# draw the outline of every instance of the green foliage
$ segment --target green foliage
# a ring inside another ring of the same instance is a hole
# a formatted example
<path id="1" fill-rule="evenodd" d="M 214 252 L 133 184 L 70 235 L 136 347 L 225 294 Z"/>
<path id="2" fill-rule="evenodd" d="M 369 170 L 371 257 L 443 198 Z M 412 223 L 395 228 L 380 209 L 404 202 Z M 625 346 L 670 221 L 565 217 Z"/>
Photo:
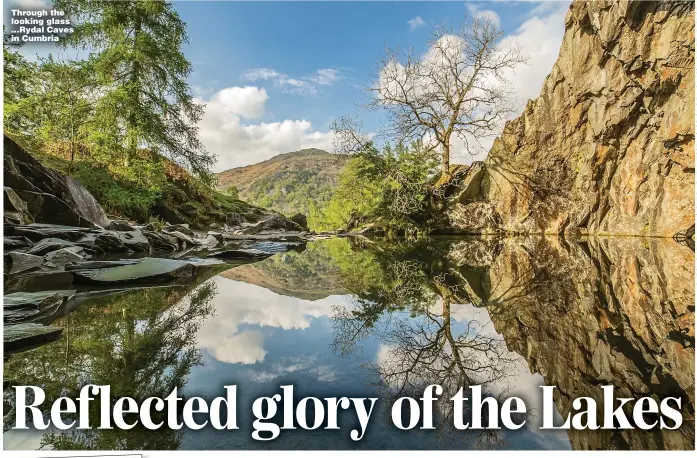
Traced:
<path id="1" fill-rule="evenodd" d="M 27 131 L 33 127 L 32 119 L 23 114 L 33 107 L 34 102 L 31 97 L 38 87 L 37 68 L 36 64 L 29 62 L 12 46 L 5 39 L 3 43 L 3 68 L 4 80 L 3 93 L 4 99 L 3 112 L 4 129 L 11 133 L 17 134 Z"/>
<path id="2" fill-rule="evenodd" d="M 66 12 L 75 22 L 75 31 L 61 42 L 66 46 L 74 45 L 91 51 L 88 59 L 82 63 L 100 84 L 101 93 L 96 102 L 92 142 L 96 149 L 121 157 L 125 166 L 130 167 L 140 147 L 144 146 L 154 152 L 158 152 L 188 167 L 195 175 L 204 180 L 210 180 L 209 169 L 214 160 L 204 149 L 198 138 L 197 124 L 203 113 L 203 107 L 194 102 L 186 79 L 191 71 L 191 66 L 180 49 L 187 40 L 185 25 L 170 2 L 147 0 L 132 0 L 115 2 L 87 0 L 56 0 L 53 6 Z"/>
<path id="3" fill-rule="evenodd" d="M 237 187 L 235 186 L 230 186 L 229 188 L 225 189 L 224 194 L 234 199 L 238 199 L 239 197 L 239 191 Z"/>
<path id="4" fill-rule="evenodd" d="M 398 144 L 394 149 L 388 144 L 381 152 L 371 144 L 359 153 L 353 156 L 340 176 L 338 185 L 327 204 L 323 207 L 311 206 L 308 220 L 312 227 L 319 230 L 329 230 L 353 228 L 362 222 L 381 220 L 385 227 L 403 230 L 419 227 L 418 215 L 424 209 L 428 193 L 428 180 L 433 174 L 437 165 L 429 151 L 418 142 L 406 147 Z"/>

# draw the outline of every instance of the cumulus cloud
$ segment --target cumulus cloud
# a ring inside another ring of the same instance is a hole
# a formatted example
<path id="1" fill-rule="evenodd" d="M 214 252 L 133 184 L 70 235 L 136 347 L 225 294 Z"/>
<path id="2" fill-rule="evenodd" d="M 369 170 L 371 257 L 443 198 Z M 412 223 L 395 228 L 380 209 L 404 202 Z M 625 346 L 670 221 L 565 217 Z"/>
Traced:
<path id="1" fill-rule="evenodd" d="M 426 25 L 425 21 L 419 16 L 417 16 L 407 21 L 407 23 L 411 31 L 413 31 L 418 28 Z"/>
<path id="2" fill-rule="evenodd" d="M 206 104 L 205 112 L 199 124 L 201 140 L 209 152 L 217 155 L 218 161 L 215 167 L 216 171 L 252 164 L 269 159 L 276 155 L 305 148 L 331 149 L 333 133 L 315 130 L 309 120 L 286 120 L 275 122 L 248 123 L 264 115 L 269 97 L 265 89 L 252 86 L 225 88 L 212 95 L 209 99 L 197 99 L 197 102 Z"/>
<path id="3" fill-rule="evenodd" d="M 313 73 L 299 78 L 295 78 L 270 68 L 255 68 L 247 70 L 243 73 L 242 77 L 249 81 L 272 81 L 275 87 L 279 88 L 283 92 L 287 93 L 311 95 L 317 95 L 317 85 L 327 86 L 334 84 L 342 78 L 342 76 L 339 70 L 330 68 L 319 69 Z"/>

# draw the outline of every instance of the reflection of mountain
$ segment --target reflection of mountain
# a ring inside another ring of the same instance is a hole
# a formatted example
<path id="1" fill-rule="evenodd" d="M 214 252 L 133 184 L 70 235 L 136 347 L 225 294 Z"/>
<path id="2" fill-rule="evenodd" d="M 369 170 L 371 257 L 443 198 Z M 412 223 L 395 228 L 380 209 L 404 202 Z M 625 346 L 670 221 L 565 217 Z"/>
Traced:
<path id="1" fill-rule="evenodd" d="M 229 279 L 252 284 L 262 287 L 280 295 L 293 297 L 308 300 L 317 300 L 332 295 L 344 294 L 345 290 L 340 284 L 340 270 L 333 264 L 328 247 L 336 242 L 344 242 L 340 240 L 331 240 L 320 244 L 311 244 L 304 252 L 290 252 L 272 257 L 260 262 L 239 266 L 219 274 Z"/>

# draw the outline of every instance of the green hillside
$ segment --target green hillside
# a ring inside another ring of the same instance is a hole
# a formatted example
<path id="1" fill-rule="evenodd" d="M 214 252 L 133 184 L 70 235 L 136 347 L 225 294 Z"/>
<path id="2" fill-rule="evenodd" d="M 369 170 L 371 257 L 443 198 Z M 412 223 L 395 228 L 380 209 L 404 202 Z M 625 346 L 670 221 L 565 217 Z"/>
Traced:
<path id="1" fill-rule="evenodd" d="M 337 184 L 338 176 L 348 160 L 346 156 L 333 154 L 317 149 L 304 149 L 299 151 L 283 154 L 258 164 L 227 170 L 218 174 L 219 187 L 222 191 L 232 187 L 238 188 L 239 198 L 256 205 L 275 210 L 290 216 L 298 212 L 308 215 L 311 202 L 320 207 L 331 198 L 332 191 Z"/>

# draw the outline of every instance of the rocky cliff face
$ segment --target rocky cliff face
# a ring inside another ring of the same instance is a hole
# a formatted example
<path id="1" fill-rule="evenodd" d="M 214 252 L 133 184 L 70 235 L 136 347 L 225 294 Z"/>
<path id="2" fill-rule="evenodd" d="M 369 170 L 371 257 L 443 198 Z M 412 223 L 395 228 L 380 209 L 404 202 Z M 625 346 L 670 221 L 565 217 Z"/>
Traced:
<path id="1" fill-rule="evenodd" d="M 577 1 L 572 4 L 566 18 L 566 30 L 558 60 L 544 84 L 539 98 L 528 103 L 523 114 L 506 125 L 504 132 L 495 142 L 486 161 L 460 173 L 458 185 L 448 191 L 450 198 L 447 211 L 449 232 L 482 233 L 502 231 L 529 233 L 557 233 L 568 232 L 672 236 L 694 225 L 694 3 L 641 1 L 597 2 Z"/>

